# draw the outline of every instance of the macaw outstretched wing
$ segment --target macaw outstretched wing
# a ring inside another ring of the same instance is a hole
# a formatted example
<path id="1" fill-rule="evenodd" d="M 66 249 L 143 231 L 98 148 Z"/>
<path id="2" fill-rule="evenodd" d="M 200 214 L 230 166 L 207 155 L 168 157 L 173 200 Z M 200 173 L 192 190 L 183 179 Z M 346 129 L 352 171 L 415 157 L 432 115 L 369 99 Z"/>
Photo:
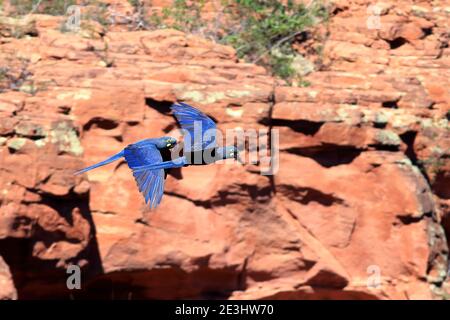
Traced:
<path id="1" fill-rule="evenodd" d="M 143 195 L 145 199 L 145 204 L 149 203 L 150 208 L 156 208 L 161 201 L 164 190 L 164 169 L 154 170 L 146 170 L 136 171 L 136 168 L 148 165 L 160 163 L 162 162 L 162 157 L 160 152 L 155 145 L 150 144 L 144 145 L 132 145 L 127 146 L 124 150 L 124 156 L 130 168 L 133 172 L 133 175 L 137 183 L 139 190 Z"/>
<path id="2" fill-rule="evenodd" d="M 171 108 L 181 127 L 186 131 L 185 136 L 184 147 L 186 151 L 191 152 L 199 151 L 216 147 L 216 133 L 217 127 L 213 120 L 203 113 L 195 108 L 185 103 L 174 103 Z M 201 130 L 195 129 L 197 125 Z"/>

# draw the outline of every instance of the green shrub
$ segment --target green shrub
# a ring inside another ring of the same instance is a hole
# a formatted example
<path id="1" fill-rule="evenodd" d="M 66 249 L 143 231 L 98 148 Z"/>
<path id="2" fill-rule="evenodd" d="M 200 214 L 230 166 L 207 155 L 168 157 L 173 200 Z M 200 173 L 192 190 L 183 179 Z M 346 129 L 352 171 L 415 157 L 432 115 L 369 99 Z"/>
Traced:
<path id="1" fill-rule="evenodd" d="M 288 55 L 269 55 L 269 60 L 268 62 L 271 68 L 272 73 L 284 79 L 290 79 L 294 77 L 296 72 L 292 66 L 292 63 L 294 58 L 292 56 Z"/>
<path id="2" fill-rule="evenodd" d="M 39 0 L 10 0 L 10 3 L 13 8 L 13 13 L 17 15 L 23 15 L 31 13 L 38 13 L 54 15 L 64 15 L 68 7 L 77 3 L 75 0 L 42 0 L 40 3 Z M 34 6 L 39 5 L 36 7 Z"/>
<path id="3" fill-rule="evenodd" d="M 82 20 L 86 21 L 88 20 L 95 21 L 99 23 L 103 26 L 107 27 L 110 23 L 107 19 L 107 14 L 108 4 L 101 2 L 97 0 L 93 0 L 85 2 L 90 6 L 82 13 L 81 21 Z"/>
<path id="4" fill-rule="evenodd" d="M 36 85 L 33 79 L 33 74 L 28 69 L 30 63 L 29 60 L 20 58 L 15 60 L 8 58 L 6 62 L 6 66 L 0 68 L 0 93 L 11 90 L 14 91 L 20 91 L 34 95 L 38 90 Z"/>
<path id="5" fill-rule="evenodd" d="M 316 1 L 306 8 L 303 4 L 297 4 L 292 1 L 283 2 L 271 0 L 235 0 L 236 5 L 235 18 L 236 21 L 240 20 L 240 27 L 236 30 L 229 30 L 228 35 L 223 38 L 223 42 L 235 46 L 238 56 L 254 63 L 259 62 L 269 67 L 274 74 L 285 79 L 290 79 L 296 76 L 296 72 L 292 67 L 292 63 L 296 53 L 292 47 L 292 42 L 308 28 L 328 18 L 325 6 Z"/>
<path id="6" fill-rule="evenodd" d="M 171 27 L 181 31 L 192 32 L 203 26 L 204 22 L 201 17 L 201 10 L 204 5 L 204 0 L 197 1 L 173 0 L 173 6 L 164 8 L 163 11 L 162 21 L 166 22 Z"/>
<path id="7" fill-rule="evenodd" d="M 222 0 L 224 20 L 228 22 L 211 25 L 202 20 L 201 13 L 204 1 L 196 1 L 174 0 L 171 8 L 164 9 L 158 27 L 169 27 L 188 32 L 192 32 L 204 29 L 203 33 L 215 39 L 219 42 L 233 46 L 237 51 L 238 56 L 250 62 L 261 64 L 266 67 L 275 75 L 287 80 L 291 80 L 298 77 L 297 72 L 292 66 L 296 53 L 292 47 L 292 43 L 308 28 L 327 19 L 328 14 L 325 6 L 318 1 L 313 1 L 307 8 L 302 4 L 298 4 L 291 0 L 283 3 L 275 0 Z"/>

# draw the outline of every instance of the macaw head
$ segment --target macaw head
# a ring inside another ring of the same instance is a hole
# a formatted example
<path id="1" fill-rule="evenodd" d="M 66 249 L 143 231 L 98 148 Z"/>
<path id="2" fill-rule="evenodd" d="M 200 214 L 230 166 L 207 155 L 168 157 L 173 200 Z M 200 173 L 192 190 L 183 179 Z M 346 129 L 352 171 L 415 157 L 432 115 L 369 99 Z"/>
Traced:
<path id="1" fill-rule="evenodd" d="M 166 148 L 171 149 L 177 144 L 177 140 L 174 138 L 170 137 L 166 136 L 168 137 L 162 137 L 158 139 L 157 140 L 155 144 L 158 149 L 164 149 Z"/>

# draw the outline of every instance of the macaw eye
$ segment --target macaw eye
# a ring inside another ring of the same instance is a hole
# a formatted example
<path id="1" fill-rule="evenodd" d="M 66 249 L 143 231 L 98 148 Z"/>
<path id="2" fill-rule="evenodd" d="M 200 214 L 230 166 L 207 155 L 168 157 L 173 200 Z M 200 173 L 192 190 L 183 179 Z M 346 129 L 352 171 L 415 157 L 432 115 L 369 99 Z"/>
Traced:
<path id="1" fill-rule="evenodd" d="M 166 140 L 166 147 L 169 148 L 173 147 L 175 145 L 176 141 L 175 139 L 169 139 L 171 138 L 167 139 Z"/>

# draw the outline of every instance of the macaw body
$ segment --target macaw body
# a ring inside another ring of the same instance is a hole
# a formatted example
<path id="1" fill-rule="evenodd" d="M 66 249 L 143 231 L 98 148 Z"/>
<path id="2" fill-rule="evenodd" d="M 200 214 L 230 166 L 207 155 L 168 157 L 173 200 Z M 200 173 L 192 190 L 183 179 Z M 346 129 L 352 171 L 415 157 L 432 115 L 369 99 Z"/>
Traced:
<path id="1" fill-rule="evenodd" d="M 164 181 L 170 168 L 142 173 L 133 171 L 134 169 L 145 165 L 155 164 L 170 160 L 170 149 L 177 144 L 176 139 L 169 137 L 161 137 L 163 138 L 145 139 L 129 145 L 120 152 L 105 160 L 76 172 L 75 174 L 80 174 L 85 172 L 105 165 L 120 159 L 124 158 L 132 171 L 138 186 L 139 190 L 143 195 L 146 203 L 148 203 L 152 209 L 159 204 L 162 198 L 164 187 Z"/>
<path id="2" fill-rule="evenodd" d="M 78 174 L 91 170 L 110 163 L 123 157 L 132 171 L 140 191 L 151 208 L 157 207 L 161 201 L 164 191 L 164 183 L 168 170 L 193 165 L 205 165 L 213 163 L 219 160 L 233 158 L 239 160 L 237 149 L 233 146 L 216 147 L 216 125 L 213 120 L 198 110 L 184 103 L 173 104 L 171 108 L 174 114 L 184 131 L 184 143 L 183 156 L 171 160 L 170 149 L 177 143 L 175 139 L 170 137 L 165 137 L 154 139 L 147 139 L 129 145 L 120 152 L 113 156 L 101 162 L 76 172 Z M 202 130 L 197 130 L 198 125 Z"/>

